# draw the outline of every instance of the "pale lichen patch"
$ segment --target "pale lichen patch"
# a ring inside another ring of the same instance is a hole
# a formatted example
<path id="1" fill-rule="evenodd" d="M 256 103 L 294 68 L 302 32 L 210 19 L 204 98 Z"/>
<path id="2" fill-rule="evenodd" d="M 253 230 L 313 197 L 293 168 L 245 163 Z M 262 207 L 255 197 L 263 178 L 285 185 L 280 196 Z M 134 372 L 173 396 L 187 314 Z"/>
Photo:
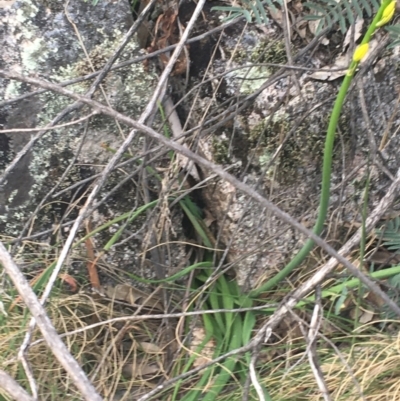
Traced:
<path id="1" fill-rule="evenodd" d="M 243 48 L 235 53 L 234 62 L 241 64 L 246 67 L 228 74 L 228 80 L 233 80 L 236 84 L 241 94 L 249 94 L 254 92 L 262 86 L 268 78 L 277 68 L 267 64 L 285 64 L 287 59 L 284 42 L 281 40 L 275 40 L 267 43 L 260 40 L 257 45 L 252 48 Z"/>
<path id="2" fill-rule="evenodd" d="M 7 85 L 4 94 L 4 98 L 6 99 L 10 99 L 15 97 L 19 95 L 21 89 L 22 83 L 18 81 L 10 81 Z"/>
<path id="3" fill-rule="evenodd" d="M 18 71 L 42 73 L 57 82 L 63 82 L 93 71 L 81 47 L 73 28 L 66 18 L 63 7 L 49 7 L 31 0 L 14 4 L 7 14 L 8 37 L 6 43 L 11 45 L 1 57 L 4 64 L 16 66 Z M 58 129 L 46 132 L 18 166 L 12 179 L 14 184 L 6 189 L 5 209 L 7 213 L 3 216 L 6 224 L 1 226 L 8 235 L 18 235 L 22 226 L 39 202 L 60 179 L 62 174 L 71 162 L 81 142 L 85 128 L 82 123 L 75 126 Z M 68 12 L 81 34 L 94 68 L 101 69 L 120 43 L 130 17 L 129 5 L 120 3 L 112 4 L 104 2 L 87 12 L 88 5 L 80 1 L 72 0 L 69 4 Z M 110 72 L 103 86 L 110 101 L 111 106 L 127 112 L 132 118 L 137 118 L 148 100 L 155 81 L 154 77 L 140 64 L 134 64 L 117 71 Z M 61 185 L 62 188 L 82 179 L 82 174 L 91 175 L 99 171 L 110 159 L 111 154 L 101 147 L 102 142 L 106 142 L 113 148 L 117 149 L 123 139 L 114 121 L 109 117 L 97 116 L 88 123 L 85 141 L 74 167 Z M 9 124 L 13 118 L 13 127 L 43 127 L 75 101 L 48 91 L 27 102 L 26 107 L 19 103 L 5 110 Z M 40 213 L 41 218 L 35 222 L 43 229 L 48 226 L 57 215 L 58 204 L 68 204 L 70 195 L 66 194 L 62 200 L 49 202 Z M 22 135 L 17 147 L 13 138 L 7 155 L 1 154 L 2 167 L 12 159 L 17 151 L 21 149 L 29 139 L 30 135 Z M 1 88 L 5 98 L 11 98 L 26 92 L 26 88 L 14 81 Z M 138 45 L 133 37 L 119 61 L 128 59 L 138 52 Z M 84 107 L 80 111 L 71 113 L 57 124 L 76 119 L 91 112 L 90 108 Z M 67 86 L 69 90 L 82 94 L 87 91 L 90 81 Z M 93 97 L 97 100 L 105 103 L 103 95 L 98 90 Z M 119 180 L 119 176 L 112 176 L 110 180 Z"/>

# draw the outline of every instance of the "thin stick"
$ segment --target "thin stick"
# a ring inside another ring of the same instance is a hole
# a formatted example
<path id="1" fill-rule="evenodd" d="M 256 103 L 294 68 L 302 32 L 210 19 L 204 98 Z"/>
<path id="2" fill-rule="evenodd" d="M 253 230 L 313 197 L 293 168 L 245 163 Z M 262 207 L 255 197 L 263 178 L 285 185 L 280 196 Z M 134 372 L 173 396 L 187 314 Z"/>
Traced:
<path id="1" fill-rule="evenodd" d="M 159 392 L 171 386 L 180 380 L 189 377 L 214 364 L 222 361 L 228 357 L 244 353 L 256 349 L 262 342 L 267 342 L 274 328 L 276 328 L 288 312 L 295 307 L 298 302 L 311 292 L 314 287 L 320 283 L 332 272 L 339 262 L 335 256 L 328 261 L 328 263 L 318 270 L 316 274 L 308 280 L 296 290 L 290 294 L 282 304 L 258 332 L 250 342 L 242 347 L 231 351 L 199 367 L 189 371 L 165 382 L 155 388 L 145 395 L 141 397 L 138 401 L 143 401 L 147 400 Z M 394 200 L 400 186 L 400 168 L 396 176 L 396 181 L 392 183 L 390 188 L 366 221 L 365 228 L 368 233 L 372 227 L 374 227 Z M 349 254 L 352 248 L 360 241 L 361 235 L 361 229 L 359 229 L 347 243 L 339 250 L 338 254 L 341 263 L 343 259 L 348 264 L 350 263 L 342 257 Z M 322 243 L 324 242 L 317 239 Z M 324 243 L 324 249 L 326 250 Z"/>
<path id="2" fill-rule="evenodd" d="M 194 153 L 178 143 L 158 133 L 145 125 L 126 116 L 98 102 L 62 88 L 58 85 L 39 79 L 25 76 L 15 72 L 0 70 L 0 76 L 12 79 L 16 79 L 53 90 L 56 92 L 72 98 L 93 107 L 103 113 L 117 119 L 126 124 L 146 133 L 149 136 L 173 150 L 183 154 L 192 160 L 215 173 L 223 179 L 235 186 L 236 188 L 254 199 L 273 213 L 278 217 L 292 226 L 311 239 L 343 265 L 356 277 L 376 294 L 380 296 L 397 315 L 400 316 L 400 307 L 392 300 L 372 281 L 345 258 L 330 246 L 321 238 L 308 229 L 287 213 L 258 193 L 252 188 L 225 171 L 221 166 L 217 165 Z M 132 139 L 130 134 L 115 156 L 108 164 L 103 172 L 103 176 L 107 176 L 109 171 L 107 171 L 112 169 L 127 147 Z M 400 182 L 400 169 L 395 180 L 387 194 L 384 199 L 391 199 L 390 204 L 386 204 L 386 210 L 390 205 L 397 193 Z M 100 180 L 99 184 L 95 186 L 92 192 L 98 192 L 99 188 L 104 180 Z M 368 231 L 377 223 L 378 219 L 372 225 L 368 226 Z M 317 278 L 321 280 L 321 275 Z M 312 286 L 308 292 L 312 290 Z"/>
<path id="3" fill-rule="evenodd" d="M 0 370 L 0 385 L 11 397 L 17 401 L 35 401 L 35 399 L 28 394 L 13 378 L 4 371 Z"/>
<path id="4" fill-rule="evenodd" d="M 89 381 L 85 374 L 77 362 L 72 356 L 65 345 L 60 338 L 46 313 L 45 309 L 41 305 L 29 284 L 2 243 L 0 241 L 0 262 L 13 282 L 18 292 L 36 321 L 37 325 L 50 349 L 69 375 L 85 400 L 90 401 L 102 401 L 102 399 L 94 387 Z"/>
<path id="5" fill-rule="evenodd" d="M 319 294 L 317 302 L 315 305 L 311 320 L 308 334 L 306 334 L 305 338 L 308 343 L 308 347 L 307 354 L 309 361 L 310 366 L 322 395 L 325 401 L 332 401 L 326 382 L 324 378 L 323 373 L 318 361 L 317 352 L 317 341 L 318 333 L 321 323 L 321 299 L 320 301 L 321 292 L 319 286 L 317 289 Z"/>

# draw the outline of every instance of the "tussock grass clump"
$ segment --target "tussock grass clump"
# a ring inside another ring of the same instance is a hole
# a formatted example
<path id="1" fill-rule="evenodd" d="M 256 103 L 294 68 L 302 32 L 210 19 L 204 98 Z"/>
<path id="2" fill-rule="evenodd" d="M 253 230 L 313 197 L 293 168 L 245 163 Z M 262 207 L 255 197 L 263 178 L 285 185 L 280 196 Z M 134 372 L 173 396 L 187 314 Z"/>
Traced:
<path id="1" fill-rule="evenodd" d="M 154 379 L 160 378 L 165 353 L 163 340 L 159 333 L 160 322 L 155 321 L 123 322 L 106 323 L 88 328 L 88 327 L 110 319 L 134 314 L 134 310 L 127 305 L 119 305 L 101 299 L 97 300 L 89 294 L 80 293 L 70 296 L 57 295 L 51 299 L 47 306 L 47 311 L 57 331 L 62 337 L 68 348 L 103 397 L 110 400 L 121 398 L 126 393 L 139 394 L 153 386 Z M 30 346 L 26 353 L 26 358 L 38 387 L 39 400 L 81 400 L 82 396 L 71 383 L 62 367 L 43 341 L 39 330 L 35 329 Z M 26 333 L 29 320 L 23 309 L 17 306 L 10 312 L 0 328 L 0 366 L 18 381 L 24 388 L 29 389 L 28 380 L 17 357 L 18 352 Z M 8 396 L 0 391 L 0 400 L 9 400 Z"/>
<path id="2" fill-rule="evenodd" d="M 400 333 L 392 337 L 382 333 L 371 336 L 358 337 L 353 345 L 345 346 L 339 345 L 336 351 L 330 347 L 326 347 L 320 344 L 317 349 L 321 370 L 332 400 L 354 401 L 363 400 L 373 401 L 392 400 L 398 400 L 400 395 L 400 371 L 398 367 L 400 363 Z M 285 357 L 276 358 L 281 362 L 271 362 L 272 369 L 263 368 L 262 382 L 268 390 L 273 400 L 278 401 L 301 400 L 314 401 L 321 400 L 321 393 L 317 385 L 315 377 L 310 368 L 307 357 L 302 353 L 290 356 L 290 352 L 286 352 Z M 347 344 L 352 342 L 352 336 L 345 339 Z M 292 368 L 302 358 L 302 362 Z"/>

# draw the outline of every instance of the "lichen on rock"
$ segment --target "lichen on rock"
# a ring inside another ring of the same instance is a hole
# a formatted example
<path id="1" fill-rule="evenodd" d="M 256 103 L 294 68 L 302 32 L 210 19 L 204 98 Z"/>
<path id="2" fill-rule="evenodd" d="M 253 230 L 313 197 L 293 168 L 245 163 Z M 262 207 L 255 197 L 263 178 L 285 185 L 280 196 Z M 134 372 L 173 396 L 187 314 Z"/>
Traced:
<path id="1" fill-rule="evenodd" d="M 4 43 L 8 44 L 0 56 L 1 67 L 14 69 L 28 74 L 33 72 L 58 82 L 72 79 L 101 68 L 115 49 L 132 22 L 131 14 L 128 3 L 122 2 L 113 3 L 101 2 L 95 7 L 80 0 L 68 2 L 67 14 L 61 1 L 42 2 L 31 0 L 15 3 L 12 7 L 2 10 L 6 24 Z M 86 127 L 82 124 L 53 130 L 44 134 L 18 164 L 2 189 L 5 202 L 3 206 L 3 232 L 9 235 L 16 235 L 42 197 L 56 184 L 76 153 L 85 134 L 84 142 L 76 161 L 79 167 L 74 168 L 73 177 L 65 177 L 68 183 L 83 177 L 79 170 L 86 176 L 89 168 L 94 175 L 111 156 L 101 145 L 106 142 L 110 148 L 117 148 L 123 139 L 125 127 L 120 131 L 112 119 L 96 115 Z M 112 106 L 135 117 L 139 115 L 150 94 L 149 88 L 155 83 L 154 77 L 140 64 L 133 64 L 120 70 L 108 73 L 103 88 Z M 5 128 L 21 128 L 44 127 L 73 101 L 48 91 L 25 100 L 7 105 L 0 111 Z M 5 145 L 1 160 L 3 169 L 36 133 L 23 132 L 1 135 Z M 36 89 L 13 81 L 3 81 L 0 90 L 6 100 Z M 124 50 L 119 61 L 125 60 L 141 52 L 134 37 Z M 83 95 L 88 89 L 90 82 L 73 84 L 69 89 Z M 87 108 L 82 108 L 83 114 L 74 112 L 68 118 L 74 120 L 91 111 Z M 94 95 L 95 99 L 106 102 L 99 88 Z M 89 60 L 84 52 L 88 53 Z"/>
<path id="2" fill-rule="evenodd" d="M 222 144 L 222 138 L 229 143 L 229 158 L 221 158 L 221 146 L 214 146 L 215 153 L 214 160 L 221 162 L 238 176 L 284 210 L 309 228 L 313 227 L 318 209 L 325 138 L 334 101 L 341 82 L 321 82 L 310 78 L 310 74 L 306 71 L 286 74 L 263 90 L 246 110 L 240 113 L 234 112 L 233 122 L 214 134 L 218 136 L 212 143 Z M 219 227 L 219 239 L 230 247 L 229 262 L 234 266 L 239 279 L 245 287 L 253 287 L 260 277 L 266 279 L 281 269 L 299 249 L 305 238 L 247 197 L 230 191 L 230 205 L 226 206 L 225 186 L 216 184 L 210 191 L 205 190 L 205 198 L 209 201 L 216 216 L 224 216 Z M 334 146 L 330 215 L 334 220 L 327 220 L 329 240 L 343 242 L 343 228 L 355 220 L 359 222 L 366 170 L 357 167 L 369 161 L 371 149 L 369 137 L 366 133 L 366 126 L 355 91 L 343 108 L 339 123 Z M 382 135 L 382 115 L 374 105 L 378 99 L 373 95 L 377 87 L 384 104 L 380 103 L 385 110 L 385 115 L 395 115 L 395 85 L 389 86 L 394 77 L 392 63 L 388 61 L 393 55 L 384 54 L 386 74 L 379 74 L 381 80 L 378 86 L 371 84 L 371 77 L 362 79 L 376 142 L 380 142 Z M 229 68 L 244 67 L 243 72 L 256 71 L 260 67 L 252 66 L 257 60 L 279 64 L 286 61 L 279 52 L 276 59 L 258 59 L 263 41 L 257 38 L 258 32 L 249 28 L 243 36 L 242 42 L 238 43 L 237 35 L 222 42 L 226 53 L 238 55 L 229 60 Z M 249 76 L 249 85 L 245 91 L 246 74 L 233 71 L 225 77 L 228 93 L 239 98 L 253 92 L 266 82 L 270 74 L 264 66 L 264 77 Z M 371 181 L 369 200 L 371 206 L 377 203 L 381 196 L 381 189 L 387 186 L 389 182 L 386 175 L 374 167 L 370 169 Z M 398 141 L 393 138 L 394 142 L 387 145 L 387 158 L 393 173 L 399 166 L 399 159 L 393 156 L 396 152 L 391 146 Z M 320 65 L 315 56 L 308 65 Z M 223 71 L 223 62 L 217 61 L 218 71 Z M 352 171 L 354 175 L 350 182 L 345 179 Z M 293 48 L 293 55 L 298 50 Z"/>

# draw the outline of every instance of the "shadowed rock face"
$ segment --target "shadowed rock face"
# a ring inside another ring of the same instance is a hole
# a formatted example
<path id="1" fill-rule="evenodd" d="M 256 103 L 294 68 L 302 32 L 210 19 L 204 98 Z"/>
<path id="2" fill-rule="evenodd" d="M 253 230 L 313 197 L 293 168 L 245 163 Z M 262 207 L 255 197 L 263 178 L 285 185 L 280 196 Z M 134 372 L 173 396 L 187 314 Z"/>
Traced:
<path id="1" fill-rule="evenodd" d="M 2 209 L 2 213 L 5 213 L 7 205 L 12 208 L 24 204 L 29 198 L 29 192 L 34 183 L 34 179 L 31 174 L 29 167 L 32 160 L 32 152 L 27 152 L 21 159 L 10 173 L 6 183 L 2 188 L 5 203 L 1 205 Z M 35 97 L 30 100 L 24 100 L 14 105 L 9 114 L 5 127 L 9 129 L 26 128 L 30 128 L 36 126 L 36 117 L 42 107 Z M 31 138 L 31 133 L 27 132 L 16 132 L 11 134 L 2 134 L 2 147 L 4 162 L 13 154 L 19 153 Z"/>
<path id="2" fill-rule="evenodd" d="M 246 110 L 235 114 L 232 120 L 200 138 L 201 151 L 210 159 L 222 164 L 308 227 L 313 227 L 318 206 L 324 141 L 329 118 L 340 81 L 316 81 L 307 70 L 296 72 L 297 87 L 289 74 L 263 90 Z M 17 2 L 0 10 L 1 68 L 12 69 L 58 82 L 80 77 L 102 67 L 132 23 L 128 1 L 100 1 L 96 7 L 81 0 L 71 0 L 65 10 L 63 1 L 29 1 Z M 15 237 L 50 190 L 59 184 L 57 192 L 102 170 L 129 130 L 105 116 L 95 116 L 85 122 L 39 134 L 33 131 L 0 134 L 0 169 L 4 170 L 29 141 L 37 136 L 37 141 L 17 164 L 0 189 L 0 231 Z M 222 112 L 227 98 L 233 102 L 256 91 L 277 68 L 264 65 L 231 71 L 218 82 L 213 80 L 203 85 L 200 79 L 253 63 L 286 63 L 286 51 L 281 31 L 272 23 L 262 30 L 253 25 L 236 24 L 204 45 L 203 41 L 189 45 L 190 80 L 175 75 L 170 81 L 173 100 L 178 103 L 184 96 L 187 109 L 178 116 L 183 121 L 187 116 L 189 128 Z M 280 269 L 305 239 L 300 234 L 225 183 L 217 181 L 202 189 L 202 200 L 223 246 L 230 244 L 229 260 L 237 266 L 238 276 L 254 285 L 255 277 Z M 335 229 L 330 230 L 331 240 L 342 241 L 344 223 L 358 220 L 363 198 L 366 169 L 359 169 L 370 157 L 371 149 L 356 88 L 342 111 L 335 149 L 332 180 L 331 215 L 335 216 Z M 0 123 L 3 128 L 17 129 L 43 127 L 73 102 L 68 99 L 47 92 L 12 103 L 1 102 L 36 90 L 23 83 L 0 80 Z M 376 144 L 381 143 L 387 121 L 393 121 L 393 133 L 398 128 L 398 57 L 395 53 L 386 55 L 361 79 Z M 109 73 L 102 86 L 112 107 L 134 118 L 139 116 L 152 93 L 157 78 L 139 63 Z M 37 215 L 34 231 L 39 233 L 57 223 L 71 201 L 81 204 L 89 182 L 54 199 L 50 196 Z M 129 182 L 118 190 L 104 205 L 97 218 L 100 223 L 133 207 L 139 191 L 150 191 L 145 185 Z M 376 205 L 390 182 L 379 169 L 373 168 L 371 174 L 370 207 Z M 400 163 L 398 155 L 399 140 L 397 135 L 390 135 L 383 154 L 387 166 L 393 174 Z M 305 68 L 317 68 L 325 65 L 327 48 L 297 62 Z M 133 38 L 118 61 L 135 57 L 141 50 Z M 58 124 L 79 119 L 91 112 L 87 107 L 68 113 Z M 208 10 L 207 18 L 198 22 L 195 34 L 209 30 L 212 12 Z M 115 171 L 101 196 L 127 176 Z M 193 2 L 181 8 L 179 16 L 183 24 L 191 17 Z M 70 89 L 83 94 L 89 89 L 90 81 L 70 85 Z M 131 149 L 134 154 L 148 146 L 141 137 Z M 218 48 L 212 61 L 212 72 L 204 72 L 218 42 Z M 141 223 L 135 228 L 140 234 L 135 237 L 139 243 L 145 236 Z M 150 195 L 155 199 L 161 194 L 153 181 Z M 106 102 L 99 89 L 94 95 L 95 99 Z M 132 254 L 125 252 L 123 259 L 132 264 Z M 175 218 L 173 228 L 181 230 L 181 222 Z M 275 154 L 285 138 L 285 143 L 276 159 Z M 182 255 L 170 259 L 179 264 Z M 61 182 L 61 178 L 71 164 L 74 164 Z M 200 89 L 190 94 L 196 83 Z M 160 159 L 164 167 L 169 158 Z M 67 218 L 73 219 L 76 208 Z M 345 179 L 354 170 L 352 179 Z M 141 198 L 136 206 L 145 203 Z M 130 165 L 128 173 L 136 166 Z"/>
<path id="3" fill-rule="evenodd" d="M 107 2 L 102 0 L 95 7 L 89 2 L 78 0 L 69 1 L 65 10 L 63 0 L 45 1 L 34 0 L 17 2 L 0 9 L 0 18 L 3 22 L 0 31 L 1 52 L 0 57 L 0 68 L 15 70 L 28 75 L 33 75 L 57 82 L 68 80 L 87 74 L 102 67 L 132 23 L 132 17 L 128 1 Z M 114 150 L 121 142 L 122 136 L 111 119 L 103 117 L 97 117 L 80 124 L 43 133 L 33 132 L 15 132 L 0 135 L 0 168 L 2 172 L 31 139 L 37 136 L 37 140 L 19 161 L 0 188 L 0 214 L 2 231 L 11 235 L 16 235 L 45 194 L 57 183 L 72 160 L 76 156 L 76 163 L 61 185 L 65 186 L 100 171 L 98 167 L 105 164 L 111 155 L 100 145 L 105 142 Z M 140 63 L 109 74 L 102 84 L 111 106 L 136 118 L 150 95 L 154 79 L 150 73 L 144 70 Z M 0 124 L 3 129 L 32 128 L 43 127 L 51 121 L 66 107 L 72 104 L 71 100 L 46 92 L 20 101 L 5 104 L 0 107 Z M 0 79 L 0 100 L 8 100 L 38 89 L 22 83 Z M 125 49 L 119 61 L 133 57 L 140 51 L 134 38 Z M 86 108 L 65 115 L 57 124 L 78 119 L 91 112 Z M 91 81 L 68 87 L 80 93 L 86 93 Z M 94 93 L 94 98 L 105 101 L 99 90 Z M 69 202 L 71 193 L 61 201 Z M 46 223 L 50 223 L 50 219 L 45 218 Z"/>
<path id="4" fill-rule="evenodd" d="M 324 60 L 331 51 L 324 46 L 320 50 L 295 62 L 304 66 L 305 71 L 296 72 L 297 86 L 290 76 L 284 76 L 264 89 L 246 111 L 235 115 L 232 125 L 219 126 L 203 143 L 204 154 L 222 164 L 281 208 L 311 229 L 314 224 L 319 204 L 322 163 L 326 133 L 332 109 L 342 78 L 331 81 L 312 79 L 307 69 L 325 66 Z M 367 172 L 371 179 L 368 199 L 370 210 L 378 203 L 391 182 L 383 171 L 375 165 L 368 172 L 367 165 L 374 151 L 370 134 L 378 145 L 384 136 L 385 119 L 390 115 L 395 126 L 399 124 L 397 100 L 398 96 L 398 51 L 382 53 L 369 70 L 357 76 L 358 85 L 362 86 L 370 120 L 367 125 L 361 109 L 359 86 L 355 86 L 347 98 L 341 115 L 335 140 L 329 216 L 324 234 L 336 246 L 343 244 L 349 234 L 348 227 L 360 224 Z M 243 285 L 254 286 L 257 276 L 269 277 L 285 265 L 300 247 L 305 238 L 259 205 L 222 181 L 203 188 L 204 201 L 219 227 L 219 237 L 222 243 L 230 245 L 229 261 L 236 264 L 237 277 Z M 286 53 L 282 39 L 274 39 L 283 33 L 270 25 L 271 32 L 261 32 L 249 26 L 243 36 L 238 33 L 224 36 L 220 44 L 226 54 L 233 55 L 228 68 L 242 67 L 252 62 L 266 64 L 227 73 L 221 80 L 225 81 L 225 97 L 251 94 L 261 86 L 274 71 L 267 63 L 286 63 Z M 398 154 L 399 138 L 394 135 L 382 154 L 384 162 L 393 175 L 400 164 Z M 215 74 L 224 72 L 227 68 L 224 61 L 217 60 L 213 65 Z M 200 112 L 208 105 L 204 102 Z"/>

